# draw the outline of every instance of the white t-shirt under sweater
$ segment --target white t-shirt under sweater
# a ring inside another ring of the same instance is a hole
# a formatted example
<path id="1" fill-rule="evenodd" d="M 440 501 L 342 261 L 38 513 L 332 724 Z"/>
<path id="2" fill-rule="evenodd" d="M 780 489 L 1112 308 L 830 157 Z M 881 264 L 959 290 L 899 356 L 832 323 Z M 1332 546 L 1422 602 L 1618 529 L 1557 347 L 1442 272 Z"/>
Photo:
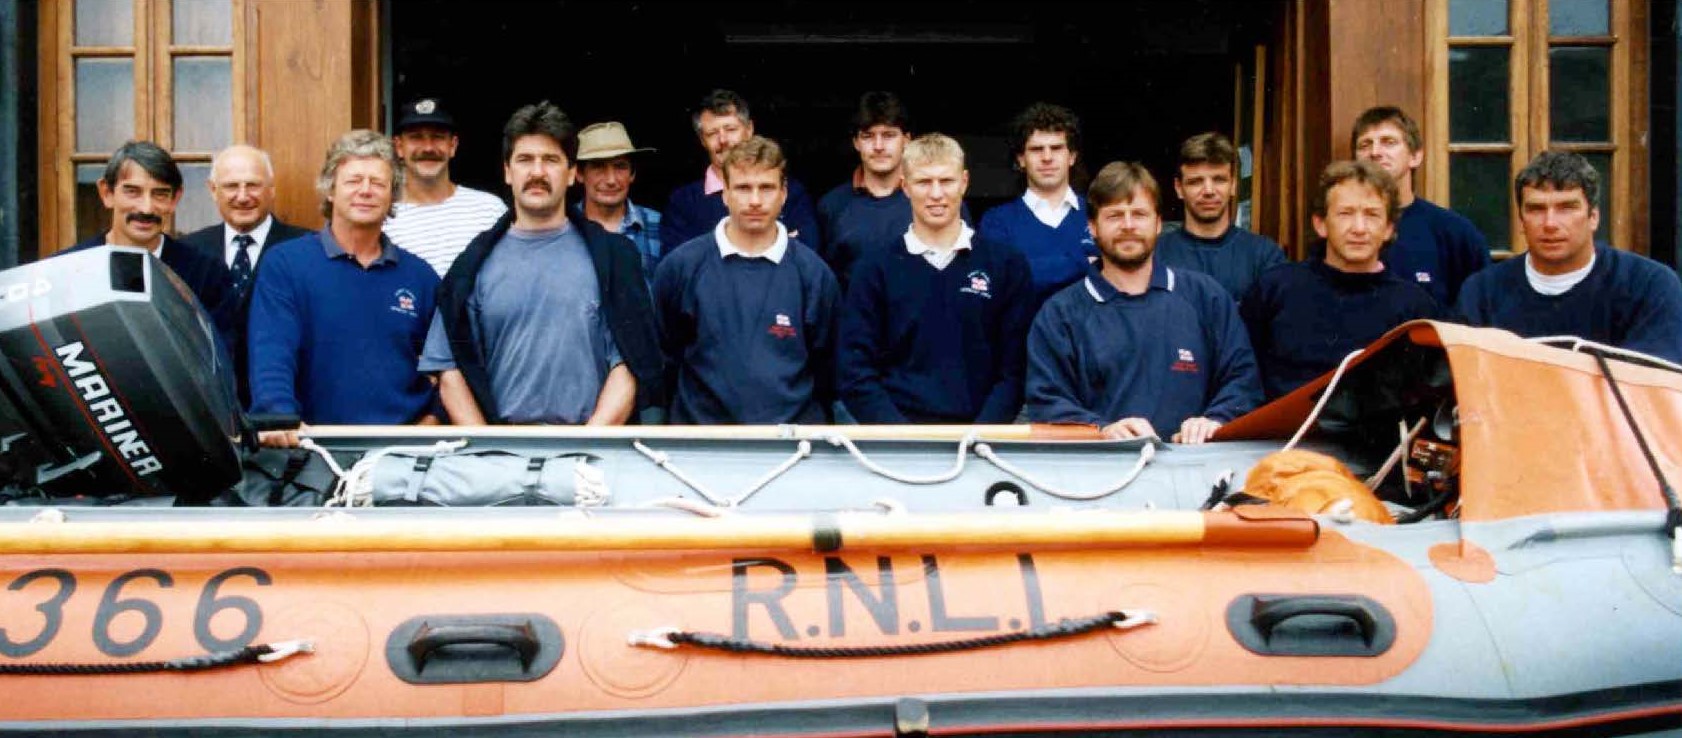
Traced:
<path id="1" fill-rule="evenodd" d="M 508 209 L 501 199 L 489 193 L 458 185 L 454 193 L 441 203 L 426 205 L 399 202 L 395 204 L 395 214 L 386 221 L 383 231 L 396 245 L 426 261 L 441 277 L 474 237 L 492 227 Z"/>

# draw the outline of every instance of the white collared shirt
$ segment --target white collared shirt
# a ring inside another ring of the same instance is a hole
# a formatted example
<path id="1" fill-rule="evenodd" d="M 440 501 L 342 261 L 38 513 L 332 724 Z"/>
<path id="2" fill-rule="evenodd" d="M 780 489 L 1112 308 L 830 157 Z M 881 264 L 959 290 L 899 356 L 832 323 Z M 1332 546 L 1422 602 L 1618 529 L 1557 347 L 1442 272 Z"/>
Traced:
<path id="1" fill-rule="evenodd" d="M 266 217 L 248 233 L 255 241 L 249 255 L 251 266 L 255 267 L 264 249 L 264 245 L 274 220 L 272 215 Z M 231 268 L 240 248 L 234 244 L 234 240 L 240 233 L 235 229 L 224 222 L 224 264 Z"/>
<path id="2" fill-rule="evenodd" d="M 726 232 L 726 226 L 729 221 L 727 216 L 715 226 L 714 234 L 719 248 L 721 258 L 735 255 L 744 258 L 764 258 L 775 264 L 780 264 L 788 248 L 789 241 L 787 229 L 780 221 L 776 221 L 777 236 L 775 241 L 768 249 L 756 254 L 745 253 L 728 239 Z"/>
<path id="3" fill-rule="evenodd" d="M 1057 228 L 1068 214 L 1080 210 L 1080 203 L 1072 188 L 1065 185 L 1062 197 L 1054 201 L 1044 200 L 1035 195 L 1032 189 L 1025 191 L 1022 199 L 1035 217 L 1049 227 Z"/>
<path id="4" fill-rule="evenodd" d="M 974 232 L 967 224 L 960 222 L 960 234 L 953 246 L 946 249 L 935 248 L 921 241 L 916 235 L 913 228 L 909 228 L 903 237 L 909 254 L 921 256 L 938 270 L 943 270 L 955 260 L 958 251 L 971 249 Z"/>
<path id="5" fill-rule="evenodd" d="M 1570 290 L 1586 278 L 1594 267 L 1596 256 L 1591 250 L 1591 259 L 1583 268 L 1558 275 L 1548 275 L 1537 271 L 1528 255 L 1525 256 L 1525 270 L 1527 279 L 1532 289 L 1540 294 L 1548 296 L 1557 296 Z"/>

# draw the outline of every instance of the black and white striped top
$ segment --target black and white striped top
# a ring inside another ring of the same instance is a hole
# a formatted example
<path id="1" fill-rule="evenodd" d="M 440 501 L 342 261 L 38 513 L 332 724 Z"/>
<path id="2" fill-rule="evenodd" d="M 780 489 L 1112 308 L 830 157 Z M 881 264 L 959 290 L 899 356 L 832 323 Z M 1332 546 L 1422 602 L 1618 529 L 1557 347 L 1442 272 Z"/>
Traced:
<path id="1" fill-rule="evenodd" d="M 418 205 L 402 202 L 395 203 L 395 214 L 386 221 L 383 231 L 398 246 L 426 261 L 439 275 L 443 275 L 471 240 L 480 233 L 490 229 L 508 209 L 501 199 L 489 193 L 458 185 L 454 193 L 443 202 L 429 205 Z"/>

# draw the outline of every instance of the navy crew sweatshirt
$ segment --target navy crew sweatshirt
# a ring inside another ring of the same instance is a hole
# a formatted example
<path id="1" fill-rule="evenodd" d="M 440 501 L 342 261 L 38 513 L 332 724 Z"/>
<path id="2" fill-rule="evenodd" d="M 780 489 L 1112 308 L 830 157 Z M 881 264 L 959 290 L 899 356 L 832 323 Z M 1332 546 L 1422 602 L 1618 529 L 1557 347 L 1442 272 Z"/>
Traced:
<path id="1" fill-rule="evenodd" d="M 265 253 L 255 281 L 249 319 L 249 348 L 253 413 L 294 414 L 311 424 L 400 424 L 413 422 L 436 409 L 433 383 L 416 369 L 432 315 L 439 278 L 432 266 L 382 237 L 383 253 L 366 268 L 345 252 L 325 229 Z"/>
<path id="2" fill-rule="evenodd" d="M 669 420 L 675 424 L 825 424 L 834 395 L 835 322 L 839 311 L 839 287 L 819 255 L 791 238 L 779 262 L 764 257 L 723 256 L 715 233 L 710 232 L 678 247 L 658 264 L 653 289 L 662 345 L 677 382 Z"/>
<path id="3" fill-rule="evenodd" d="M 710 233 L 728 214 L 728 209 L 723 200 L 722 191 L 706 194 L 704 178 L 679 187 L 670 194 L 666 209 L 662 211 L 659 229 L 661 246 L 668 253 L 691 240 Z M 791 238 L 799 241 L 818 253 L 822 253 L 821 232 L 812 201 L 806 189 L 800 181 L 790 178 L 786 180 L 787 195 L 778 220 L 785 225 Z"/>
<path id="4" fill-rule="evenodd" d="M 894 424 L 915 423 L 1012 423 L 1021 406 L 1025 365 L 1025 342 L 1034 307 L 1031 280 L 1025 257 L 1007 245 L 975 240 L 971 248 L 957 251 L 945 269 L 936 269 L 927 259 L 906 249 L 902 236 L 898 248 L 882 248 L 863 257 L 856 265 L 842 315 L 838 381 L 846 407 L 860 423 Z"/>
<path id="5" fill-rule="evenodd" d="M 1070 210 L 1056 228 L 1049 227 L 1037 218 L 1020 196 L 986 211 L 977 233 L 982 240 L 1007 244 L 1017 249 L 1027 258 L 1032 274 L 1036 304 L 1043 302 L 1060 289 L 1079 280 L 1088 270 L 1091 263 L 1088 258 L 1097 256 L 1097 249 L 1088 229 L 1086 214 L 1083 210 Z"/>
<path id="6" fill-rule="evenodd" d="M 897 188 L 887 196 L 877 197 L 855 180 L 836 186 L 819 200 L 817 208 L 824 250 L 820 252 L 846 292 L 853 266 L 866 254 L 900 245 L 913 219 L 910 201 L 904 191 Z M 961 217 L 965 223 L 971 222 L 968 206 L 961 203 Z"/>
<path id="7" fill-rule="evenodd" d="M 1120 293 L 1094 267 L 1086 277 L 1048 299 L 1033 323 L 1028 342 L 1027 413 L 1032 421 L 1092 424 L 1101 427 L 1127 417 L 1145 417 L 1161 437 L 1170 438 L 1187 418 L 1202 416 L 1225 423 L 1255 408 L 1261 397 L 1260 379 L 1249 341 L 1232 299 L 1214 279 L 1196 272 L 1182 272 L 1155 261 L 1149 289 L 1139 296 Z"/>
<path id="8" fill-rule="evenodd" d="M 1533 290 L 1525 273 L 1525 257 L 1512 258 L 1474 275 L 1464 284 L 1457 309 L 1472 325 L 1500 327 L 1526 337 L 1569 335 L 1645 353 L 1682 364 L 1682 283 L 1676 272 L 1646 257 L 1597 244 L 1592 270 L 1581 282 L 1560 295 L 1546 296 Z"/>
<path id="9" fill-rule="evenodd" d="M 1372 273 L 1346 273 L 1318 261 L 1289 264 L 1263 274 L 1239 307 L 1260 367 L 1265 395 L 1269 400 L 1286 394 L 1334 368 L 1352 351 L 1366 346 L 1396 326 L 1413 319 L 1443 319 L 1448 312 L 1418 285 L 1404 280 L 1388 270 Z"/>
<path id="10" fill-rule="evenodd" d="M 1273 267 L 1289 263 L 1283 249 L 1271 239 L 1236 226 L 1229 226 L 1225 232 L 1216 238 L 1204 238 L 1180 229 L 1163 233 L 1156 242 L 1155 258 L 1170 267 L 1207 274 L 1220 283 L 1234 300 L 1242 300 L 1260 275 Z"/>
<path id="11" fill-rule="evenodd" d="M 1467 278 L 1490 264 L 1489 246 L 1483 234 L 1465 217 L 1422 198 L 1417 198 L 1403 209 L 1397 223 L 1394 241 L 1383 251 L 1382 258 L 1388 269 L 1403 280 L 1417 283 L 1444 307 L 1455 306 L 1462 285 Z"/>

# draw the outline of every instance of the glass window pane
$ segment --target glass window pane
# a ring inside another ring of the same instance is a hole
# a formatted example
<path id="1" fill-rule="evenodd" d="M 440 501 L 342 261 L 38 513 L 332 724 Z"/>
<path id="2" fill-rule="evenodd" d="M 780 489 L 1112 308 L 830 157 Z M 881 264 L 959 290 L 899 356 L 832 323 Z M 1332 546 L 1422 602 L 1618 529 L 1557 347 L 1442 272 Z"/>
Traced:
<path id="1" fill-rule="evenodd" d="M 76 179 L 74 203 L 75 207 L 75 240 L 55 245 L 62 249 L 109 229 L 109 216 L 98 194 L 97 183 L 102 176 L 106 165 L 101 164 L 79 164 L 75 167 Z"/>
<path id="2" fill-rule="evenodd" d="M 172 0 L 172 41 L 173 45 L 198 46 L 232 46 L 232 19 L 231 0 Z"/>
<path id="3" fill-rule="evenodd" d="M 1450 207 L 1473 222 L 1483 233 L 1492 249 L 1510 249 L 1511 185 L 1509 157 L 1506 153 L 1490 154 L 1457 154 L 1450 155 Z"/>
<path id="4" fill-rule="evenodd" d="M 174 147 L 176 151 L 212 152 L 232 143 L 232 110 L 231 61 L 225 57 L 179 57 L 174 60 L 173 101 Z"/>
<path id="5" fill-rule="evenodd" d="M 1608 153 L 1583 153 L 1582 156 L 1596 169 L 1600 176 L 1601 188 L 1599 199 L 1600 220 L 1595 237 L 1597 242 L 1610 242 L 1610 229 L 1613 218 L 1613 204 L 1610 197 L 1612 169 L 1612 155 Z"/>
<path id="6" fill-rule="evenodd" d="M 134 32 L 133 0 L 76 0 L 74 18 L 74 44 L 78 46 L 133 46 Z"/>
<path id="7" fill-rule="evenodd" d="M 173 229 L 176 233 L 185 234 L 220 222 L 220 216 L 210 192 L 205 185 L 210 173 L 210 163 L 182 163 L 180 167 L 183 177 L 183 196 L 177 207 L 174 219 Z"/>
<path id="8" fill-rule="evenodd" d="M 1549 56 L 1550 140 L 1569 142 L 1610 142 L 1610 49 L 1606 47 L 1567 47 L 1550 47 Z"/>
<path id="9" fill-rule="evenodd" d="M 111 152 L 131 138 L 135 132 L 134 68 L 132 59 L 85 58 L 75 60 L 75 106 L 76 150 L 84 152 Z"/>
<path id="10" fill-rule="evenodd" d="M 1550 36 L 1597 36 L 1609 34 L 1609 5 L 1607 0 L 1551 0 L 1548 5 Z"/>
<path id="11" fill-rule="evenodd" d="M 1508 0 L 1449 0 L 1449 32 L 1451 36 L 1499 36 L 1508 34 Z"/>
<path id="12" fill-rule="evenodd" d="M 1510 140 L 1509 99 L 1509 63 L 1510 49 L 1506 47 L 1450 47 L 1449 52 L 1449 98 L 1457 103 L 1449 107 L 1450 140 L 1456 142 L 1506 142 Z"/>

